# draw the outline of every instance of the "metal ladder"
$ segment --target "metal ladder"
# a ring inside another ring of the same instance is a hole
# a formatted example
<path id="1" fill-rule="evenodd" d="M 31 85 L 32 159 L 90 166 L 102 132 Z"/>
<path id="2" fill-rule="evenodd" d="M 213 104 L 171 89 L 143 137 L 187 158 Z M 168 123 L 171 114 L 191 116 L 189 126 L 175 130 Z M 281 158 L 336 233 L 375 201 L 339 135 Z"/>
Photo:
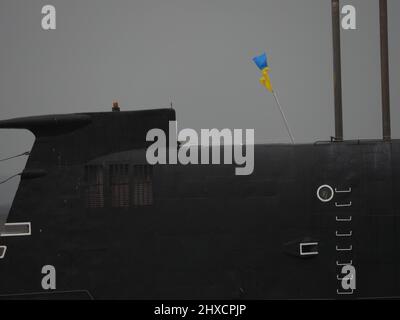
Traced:
<path id="1" fill-rule="evenodd" d="M 336 265 L 335 267 L 337 271 L 336 276 L 336 280 L 338 281 L 336 294 L 340 296 L 345 295 L 353 295 L 355 290 L 344 290 L 342 286 L 343 275 L 341 271 L 344 266 L 349 265 L 353 266 L 353 243 L 352 245 L 353 230 L 352 226 L 353 218 L 352 214 L 345 214 L 341 215 L 335 215 L 335 223 L 336 229 L 335 233 L 336 241 Z M 337 201 L 334 206 L 339 209 L 342 208 L 342 209 L 349 208 L 353 206 L 353 201 L 342 201 L 344 202 Z M 339 189 L 335 188 L 335 193 L 339 195 L 342 194 L 352 194 L 352 188 L 350 187 L 346 189 Z"/>

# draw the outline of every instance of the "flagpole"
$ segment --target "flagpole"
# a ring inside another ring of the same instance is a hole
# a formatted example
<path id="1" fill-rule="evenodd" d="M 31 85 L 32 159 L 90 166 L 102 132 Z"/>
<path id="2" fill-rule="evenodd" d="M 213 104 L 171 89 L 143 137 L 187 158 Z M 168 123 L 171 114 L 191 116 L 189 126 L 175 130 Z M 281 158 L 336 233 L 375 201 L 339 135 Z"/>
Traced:
<path id="1" fill-rule="evenodd" d="M 295 144 L 295 142 L 287 121 L 286 117 L 280 104 L 277 96 L 271 85 L 271 81 L 268 71 L 269 73 L 269 69 L 266 52 L 265 54 L 265 51 L 263 54 L 254 58 L 253 57 L 253 61 L 261 71 L 262 72 L 262 76 L 260 79 L 260 83 L 269 91 L 273 94 L 275 100 L 280 112 L 285 124 L 288 133 L 290 137 L 292 143 Z"/>
<path id="2" fill-rule="evenodd" d="M 295 144 L 295 142 L 289 126 L 285 115 L 282 108 L 280 104 L 277 96 L 274 90 L 272 90 L 273 95 L 275 99 L 277 105 L 279 109 L 283 119 L 288 133 L 293 144 Z"/>

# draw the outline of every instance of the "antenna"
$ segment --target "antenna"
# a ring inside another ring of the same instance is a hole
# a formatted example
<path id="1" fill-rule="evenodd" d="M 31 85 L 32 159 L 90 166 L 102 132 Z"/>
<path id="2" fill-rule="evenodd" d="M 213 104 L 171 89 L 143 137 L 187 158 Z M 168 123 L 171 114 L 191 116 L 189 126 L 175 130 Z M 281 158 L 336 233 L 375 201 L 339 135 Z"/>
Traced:
<path id="1" fill-rule="evenodd" d="M 341 67 L 341 55 L 340 32 L 340 7 L 339 0 L 331 0 L 332 10 L 332 29 L 333 51 L 334 90 L 334 97 L 335 119 L 335 141 L 343 141 L 343 122 L 342 99 L 342 90 Z"/>
<path id="2" fill-rule="evenodd" d="M 390 93 L 389 70 L 389 63 L 388 40 L 388 21 L 387 4 L 387 0 L 379 0 L 380 24 L 380 44 L 381 66 L 381 79 L 382 101 L 382 118 L 383 136 L 383 140 L 387 141 L 391 140 L 391 133 L 390 110 Z"/>

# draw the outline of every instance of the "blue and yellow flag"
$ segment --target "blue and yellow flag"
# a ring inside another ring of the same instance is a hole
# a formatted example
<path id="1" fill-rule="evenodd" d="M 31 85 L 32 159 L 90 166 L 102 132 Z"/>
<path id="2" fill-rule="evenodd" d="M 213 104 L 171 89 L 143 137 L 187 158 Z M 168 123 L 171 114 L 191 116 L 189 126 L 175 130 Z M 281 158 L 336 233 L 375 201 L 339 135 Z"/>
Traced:
<path id="1" fill-rule="evenodd" d="M 268 91 L 273 92 L 273 90 L 269 74 L 269 69 L 268 64 L 267 57 L 266 53 L 263 53 L 262 55 L 254 57 L 253 60 L 254 62 L 261 71 L 262 73 L 262 77 L 260 78 L 260 82 Z"/>

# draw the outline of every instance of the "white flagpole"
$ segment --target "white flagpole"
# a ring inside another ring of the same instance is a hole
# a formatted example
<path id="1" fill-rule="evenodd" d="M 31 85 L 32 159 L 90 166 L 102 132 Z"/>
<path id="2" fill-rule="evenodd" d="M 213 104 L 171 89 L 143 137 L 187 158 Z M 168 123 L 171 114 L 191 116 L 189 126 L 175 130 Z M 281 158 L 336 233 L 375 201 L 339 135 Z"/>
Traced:
<path id="1" fill-rule="evenodd" d="M 289 126 L 285 115 L 282 108 L 280 104 L 277 96 L 274 90 L 272 90 L 273 95 L 275 99 L 277 105 L 279 109 L 285 124 L 287 130 L 291 140 L 294 145 L 295 143 L 295 142 Z"/>

